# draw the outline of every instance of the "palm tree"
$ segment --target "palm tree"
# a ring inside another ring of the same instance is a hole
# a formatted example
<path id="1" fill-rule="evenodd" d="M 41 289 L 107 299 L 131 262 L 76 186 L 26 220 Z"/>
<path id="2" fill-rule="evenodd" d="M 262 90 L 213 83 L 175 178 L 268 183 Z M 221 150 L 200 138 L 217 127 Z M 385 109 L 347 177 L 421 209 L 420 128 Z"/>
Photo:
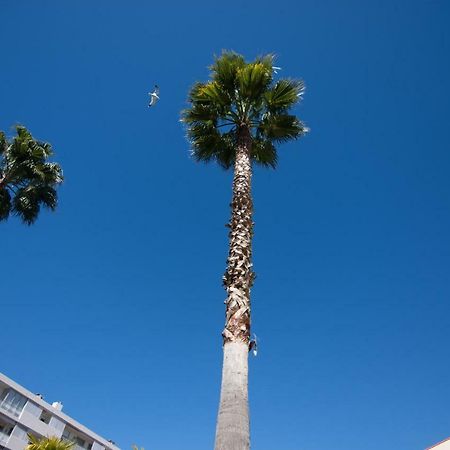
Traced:
<path id="1" fill-rule="evenodd" d="M 72 450 L 75 444 L 72 442 L 63 440 L 63 439 L 54 436 L 38 438 L 28 433 L 29 444 L 25 448 L 25 450 Z"/>
<path id="2" fill-rule="evenodd" d="M 288 79 L 274 80 L 274 55 L 263 56 L 248 64 L 241 55 L 231 52 L 225 52 L 211 65 L 211 80 L 205 83 L 196 82 L 189 94 L 190 107 L 182 112 L 182 120 L 186 125 L 193 158 L 197 161 L 215 162 L 225 169 L 234 168 L 231 210 L 229 251 L 223 283 L 227 292 L 225 328 L 222 333 L 224 354 L 220 402 L 216 432 L 215 450 L 249 450 L 248 377 L 248 351 L 253 344 L 250 340 L 250 291 L 255 277 L 252 266 L 253 209 L 251 191 L 252 163 L 275 168 L 277 161 L 276 144 L 299 138 L 308 131 L 304 124 L 288 111 L 301 99 L 304 88 L 303 81 Z"/>
<path id="3" fill-rule="evenodd" d="M 17 136 L 9 143 L 4 133 L 0 131 L 0 221 L 8 219 L 11 213 L 20 217 L 24 223 L 29 225 L 35 222 L 39 214 L 41 204 L 51 210 L 55 210 L 57 203 L 57 194 L 55 188 L 63 179 L 61 167 L 56 163 L 48 162 L 48 158 L 53 154 L 49 143 L 36 141 L 24 126 L 16 126 Z"/>

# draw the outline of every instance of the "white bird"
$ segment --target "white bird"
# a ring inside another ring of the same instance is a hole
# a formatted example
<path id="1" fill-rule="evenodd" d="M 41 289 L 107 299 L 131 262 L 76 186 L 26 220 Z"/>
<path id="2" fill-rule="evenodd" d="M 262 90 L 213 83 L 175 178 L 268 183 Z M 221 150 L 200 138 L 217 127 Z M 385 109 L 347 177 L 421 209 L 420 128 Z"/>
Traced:
<path id="1" fill-rule="evenodd" d="M 251 340 L 249 344 L 249 351 L 252 351 L 254 356 L 257 356 L 257 348 L 258 344 L 257 339 L 257 337 L 254 333 L 254 339 Z"/>
<path id="2" fill-rule="evenodd" d="M 272 68 L 274 73 L 277 74 L 278 72 L 278 70 L 282 70 L 281 67 L 273 66 Z"/>
<path id="3" fill-rule="evenodd" d="M 153 92 L 149 92 L 148 94 L 150 97 L 150 101 L 148 105 L 149 107 L 154 106 L 159 98 L 160 98 L 158 94 L 159 94 L 159 88 L 156 84 Z"/>

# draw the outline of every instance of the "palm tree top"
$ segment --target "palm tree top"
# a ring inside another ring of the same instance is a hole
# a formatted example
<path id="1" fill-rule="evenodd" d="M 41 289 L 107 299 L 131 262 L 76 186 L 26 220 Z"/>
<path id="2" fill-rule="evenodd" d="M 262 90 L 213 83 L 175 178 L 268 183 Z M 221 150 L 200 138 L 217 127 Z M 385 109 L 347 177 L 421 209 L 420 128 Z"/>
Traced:
<path id="1" fill-rule="evenodd" d="M 215 161 L 226 169 L 232 166 L 235 158 L 236 144 L 240 132 L 248 129 L 252 143 L 251 159 L 262 166 L 275 168 L 277 161 L 276 144 L 299 138 L 309 130 L 295 115 L 289 114 L 289 110 L 301 100 L 304 90 L 304 84 L 302 80 L 288 79 L 274 80 L 274 55 L 270 54 L 259 57 L 251 62 L 246 62 L 243 56 L 231 51 L 224 51 L 221 56 L 216 58 L 211 67 L 210 80 L 205 83 L 197 82 L 191 89 L 188 100 L 191 106 L 182 112 L 182 120 L 187 126 L 188 138 L 191 144 L 191 153 L 195 160 L 204 162 Z"/>
<path id="2" fill-rule="evenodd" d="M 38 438 L 30 434 L 28 434 L 29 443 L 24 450 L 71 450 L 74 446 L 73 442 L 63 440 L 60 438 L 53 436 L 48 437 Z"/>
<path id="3" fill-rule="evenodd" d="M 8 140 L 3 132 L 0 132 L 0 221 L 8 219 L 10 213 L 16 214 L 27 224 L 31 224 L 37 219 L 41 206 L 54 210 L 57 204 L 57 195 L 55 187 L 63 181 L 62 168 L 56 163 L 47 161 L 54 154 L 49 143 L 36 140 L 24 126 L 16 126 L 17 135 L 12 140 Z"/>

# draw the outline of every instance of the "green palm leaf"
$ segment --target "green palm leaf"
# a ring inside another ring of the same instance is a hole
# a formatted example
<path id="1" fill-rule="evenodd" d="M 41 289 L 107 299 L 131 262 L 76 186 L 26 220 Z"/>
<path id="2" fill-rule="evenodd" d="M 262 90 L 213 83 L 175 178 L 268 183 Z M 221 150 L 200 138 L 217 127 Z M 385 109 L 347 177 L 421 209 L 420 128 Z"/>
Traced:
<path id="1" fill-rule="evenodd" d="M 277 164 L 277 155 L 276 148 L 270 140 L 258 139 L 254 139 L 252 143 L 252 156 L 255 162 L 264 167 L 269 167 L 275 169 Z"/>
<path id="2" fill-rule="evenodd" d="M 190 109 L 185 110 L 183 113 L 183 121 L 190 124 L 193 124 L 197 122 L 203 122 L 201 121 L 216 123 L 220 115 L 218 110 L 211 105 L 207 105 L 198 103 Z"/>
<path id="3" fill-rule="evenodd" d="M 234 98 L 237 85 L 237 71 L 245 66 L 245 61 L 243 57 L 233 52 L 224 52 L 221 57 L 216 58 L 214 64 L 210 67 L 212 74 L 212 79 L 221 85 L 225 91 L 227 91 L 230 97 Z"/>
<path id="4" fill-rule="evenodd" d="M 0 189 L 0 221 L 5 220 L 9 217 L 11 208 L 11 196 L 7 189 Z"/>
<path id="5" fill-rule="evenodd" d="M 282 115 L 274 115 L 268 114 L 261 122 L 258 131 L 267 138 L 275 142 L 284 142 L 298 138 L 305 134 L 307 130 L 303 123 L 298 120 L 296 116 L 284 114 Z"/>
<path id="6" fill-rule="evenodd" d="M 13 200 L 13 206 L 12 210 L 14 214 L 20 217 L 26 224 L 30 225 L 35 222 L 38 216 L 40 209 L 40 205 L 34 189 L 30 186 L 24 188 L 20 188 L 17 192 Z"/>
<path id="7" fill-rule="evenodd" d="M 25 448 L 25 450 L 70 450 L 76 445 L 72 442 L 63 440 L 59 438 L 54 436 L 50 437 L 37 438 L 30 434 L 28 434 L 29 444 Z"/>
<path id="8" fill-rule="evenodd" d="M 25 224 L 33 224 L 39 215 L 41 206 L 54 210 L 57 204 L 57 195 L 55 187 L 63 181 L 62 168 L 56 163 L 48 161 L 48 157 L 53 153 L 50 144 L 35 140 L 25 127 L 17 126 L 17 136 L 13 138 L 12 142 L 8 142 L 4 134 L 0 133 L 0 147 L 1 151 L 0 170 L 0 220 L 6 220 L 12 213 L 20 217 Z"/>
<path id="9" fill-rule="evenodd" d="M 300 80 L 294 80 L 282 79 L 275 84 L 272 89 L 267 90 L 264 95 L 267 108 L 270 112 L 284 112 L 296 104 L 300 100 L 304 90 L 304 83 Z"/>
<path id="10" fill-rule="evenodd" d="M 274 144 L 296 139 L 305 134 L 308 130 L 304 124 L 294 116 L 289 114 L 289 110 L 300 100 L 304 89 L 303 81 L 282 79 L 274 83 L 273 76 L 274 54 L 263 55 L 248 63 L 242 56 L 232 52 L 224 52 L 221 56 L 216 58 L 211 67 L 211 80 L 205 83 L 196 83 L 190 91 L 188 99 L 189 107 L 182 111 L 181 120 L 186 124 L 188 138 L 191 143 L 191 152 L 196 161 L 214 161 L 225 168 L 231 167 L 235 159 L 237 136 L 240 129 L 247 128 L 250 132 L 254 149 L 251 153 L 254 162 L 267 167 L 275 167 L 277 160 L 277 154 Z"/>
<path id="11" fill-rule="evenodd" d="M 221 167 L 228 168 L 233 162 L 232 158 L 234 153 L 234 142 L 233 133 L 220 133 L 213 125 L 206 123 L 198 123 L 190 128 L 188 132 L 188 136 L 191 142 L 192 148 L 192 155 L 196 161 L 200 161 L 207 162 L 214 161 L 218 162 Z"/>
<path id="12" fill-rule="evenodd" d="M 7 142 L 6 137 L 4 133 L 0 131 L 0 156 L 4 155 L 5 152 L 7 148 Z"/>
<path id="13" fill-rule="evenodd" d="M 267 68 L 265 64 L 258 62 L 254 63 L 248 64 L 237 71 L 237 77 L 239 84 L 239 90 L 240 98 L 243 99 L 246 104 L 250 106 L 249 103 L 258 99 L 268 87 L 272 79 L 272 71 Z"/>
<path id="14" fill-rule="evenodd" d="M 230 105 L 231 99 L 227 92 L 219 83 L 215 81 L 210 82 L 199 86 L 198 89 L 195 100 L 200 103 L 210 105 L 214 105 L 219 110 L 221 107 Z"/>

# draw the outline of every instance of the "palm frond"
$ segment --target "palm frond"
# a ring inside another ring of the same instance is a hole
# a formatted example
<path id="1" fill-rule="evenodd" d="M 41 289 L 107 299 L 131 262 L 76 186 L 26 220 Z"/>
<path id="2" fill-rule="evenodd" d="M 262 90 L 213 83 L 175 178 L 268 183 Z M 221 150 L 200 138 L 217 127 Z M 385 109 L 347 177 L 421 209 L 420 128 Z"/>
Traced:
<path id="1" fill-rule="evenodd" d="M 230 105 L 231 99 L 226 91 L 222 87 L 217 81 L 212 81 L 205 84 L 196 87 L 195 95 L 193 95 L 194 101 L 202 104 L 210 105 L 212 104 L 217 106 L 215 107 L 221 107 L 225 106 Z"/>
<path id="2" fill-rule="evenodd" d="M 55 436 L 48 437 L 38 438 L 28 433 L 29 444 L 25 448 L 25 450 L 72 450 L 75 444 L 72 442 L 61 439 Z"/>
<path id="3" fill-rule="evenodd" d="M 209 104 L 208 105 L 195 103 L 191 109 L 185 109 L 182 113 L 182 121 L 187 124 L 191 124 L 204 121 L 209 121 L 216 124 L 220 116 L 218 111 L 213 105 Z"/>
<path id="4" fill-rule="evenodd" d="M 209 162 L 214 161 L 218 162 L 222 167 L 229 168 L 229 163 L 233 158 L 229 155 L 234 153 L 234 146 L 233 133 L 232 131 L 222 134 L 212 125 L 205 123 L 198 123 L 198 124 L 191 126 L 188 131 L 188 137 L 190 140 L 192 149 L 191 153 L 194 159 L 197 161 Z"/>
<path id="5" fill-rule="evenodd" d="M 258 131 L 262 136 L 275 142 L 285 142 L 294 139 L 296 139 L 304 135 L 309 130 L 305 126 L 296 116 L 284 114 L 276 115 L 267 114 L 265 118 L 261 122 L 258 128 Z"/>
<path id="6" fill-rule="evenodd" d="M 37 197 L 35 192 L 32 186 L 27 186 L 27 187 L 18 189 L 18 190 L 13 200 L 13 205 L 12 212 L 16 215 L 21 218 L 23 222 L 29 225 L 33 224 L 36 220 L 39 214 L 40 208 L 40 204 Z"/>
<path id="7" fill-rule="evenodd" d="M 11 196 L 7 189 L 5 188 L 0 188 L 0 221 L 8 219 L 11 209 Z"/>
<path id="8" fill-rule="evenodd" d="M 228 132 L 221 135 L 221 150 L 217 153 L 216 158 L 217 163 L 224 169 L 227 170 L 233 166 L 235 161 L 236 151 L 235 152 L 236 144 L 236 133 L 234 129 L 233 129 Z"/>
<path id="9" fill-rule="evenodd" d="M 188 97 L 189 107 L 181 112 L 181 121 L 186 124 L 188 138 L 191 144 L 192 154 L 197 161 L 214 161 L 226 169 L 234 163 L 238 130 L 246 129 L 250 134 L 253 144 L 252 157 L 255 163 L 274 168 L 276 164 L 276 151 L 274 144 L 297 138 L 305 134 L 308 130 L 301 121 L 289 113 L 289 109 L 300 100 L 305 86 L 302 81 L 284 79 L 274 82 L 273 75 L 275 70 L 273 54 L 264 55 L 257 58 L 252 62 L 247 63 L 242 56 L 230 51 L 224 51 L 220 57 L 216 57 L 211 67 L 211 80 L 205 83 L 196 83 L 191 89 Z"/>
<path id="10" fill-rule="evenodd" d="M 36 159 L 42 160 L 47 158 L 51 156 L 53 154 L 51 146 L 49 143 L 42 142 L 30 140 L 29 143 L 29 147 L 31 152 L 31 156 Z"/>
<path id="11" fill-rule="evenodd" d="M 237 77 L 239 84 L 239 97 L 247 103 L 258 99 L 269 86 L 272 79 L 271 69 L 269 70 L 263 63 L 258 62 L 254 63 L 250 63 L 241 68 L 237 72 Z"/>
<path id="12" fill-rule="evenodd" d="M 301 98 L 304 91 L 304 84 L 302 80 L 296 80 L 282 79 L 275 84 L 272 89 L 267 90 L 264 95 L 268 111 L 273 112 L 282 112 L 287 110 L 297 103 Z"/>
<path id="13" fill-rule="evenodd" d="M 237 84 L 237 71 L 245 66 L 245 59 L 240 55 L 231 51 L 224 51 L 220 57 L 216 57 L 212 66 L 210 67 L 212 79 L 221 85 L 228 93 L 230 97 L 234 97 Z"/>
<path id="14" fill-rule="evenodd" d="M 35 140 L 23 125 L 16 128 L 17 135 L 8 143 L 2 132 L 0 136 L 0 145 L 3 149 L 0 164 L 0 220 L 5 220 L 12 213 L 18 216 L 27 224 L 31 224 L 37 219 L 41 206 L 54 210 L 57 203 L 56 185 L 63 181 L 63 173 L 59 164 L 47 160 L 52 154 L 51 144 Z"/>
<path id="15" fill-rule="evenodd" d="M 277 164 L 277 152 L 275 147 L 271 141 L 267 139 L 254 138 L 252 144 L 252 159 L 258 164 L 264 167 L 270 167 L 275 169 Z"/>
<path id="16" fill-rule="evenodd" d="M 267 70 L 272 74 L 273 70 L 275 55 L 271 53 L 265 55 L 261 55 L 256 58 L 254 62 L 262 64 L 266 69 Z"/>
<path id="17" fill-rule="evenodd" d="M 188 95 L 188 101 L 193 104 L 197 102 L 198 102 L 198 94 L 200 90 L 204 85 L 204 83 L 198 82 L 196 82 L 191 88 Z"/>
<path id="18" fill-rule="evenodd" d="M 56 209 L 57 203 L 57 194 L 55 189 L 50 186 L 45 185 L 41 186 L 36 186 L 35 191 L 35 195 L 38 202 L 47 208 L 53 211 Z"/>
<path id="19" fill-rule="evenodd" d="M 5 134 L 5 133 L 0 131 L 0 155 L 3 155 L 6 151 L 8 144 Z"/>
<path id="20" fill-rule="evenodd" d="M 19 140 L 24 141 L 26 141 L 32 139 L 32 136 L 30 132 L 25 127 L 21 125 L 17 125 L 16 128 L 16 130 Z"/>
<path id="21" fill-rule="evenodd" d="M 46 162 L 40 165 L 40 171 L 43 175 L 43 183 L 51 185 L 60 184 L 64 180 L 63 173 L 61 166 L 58 163 Z"/>

